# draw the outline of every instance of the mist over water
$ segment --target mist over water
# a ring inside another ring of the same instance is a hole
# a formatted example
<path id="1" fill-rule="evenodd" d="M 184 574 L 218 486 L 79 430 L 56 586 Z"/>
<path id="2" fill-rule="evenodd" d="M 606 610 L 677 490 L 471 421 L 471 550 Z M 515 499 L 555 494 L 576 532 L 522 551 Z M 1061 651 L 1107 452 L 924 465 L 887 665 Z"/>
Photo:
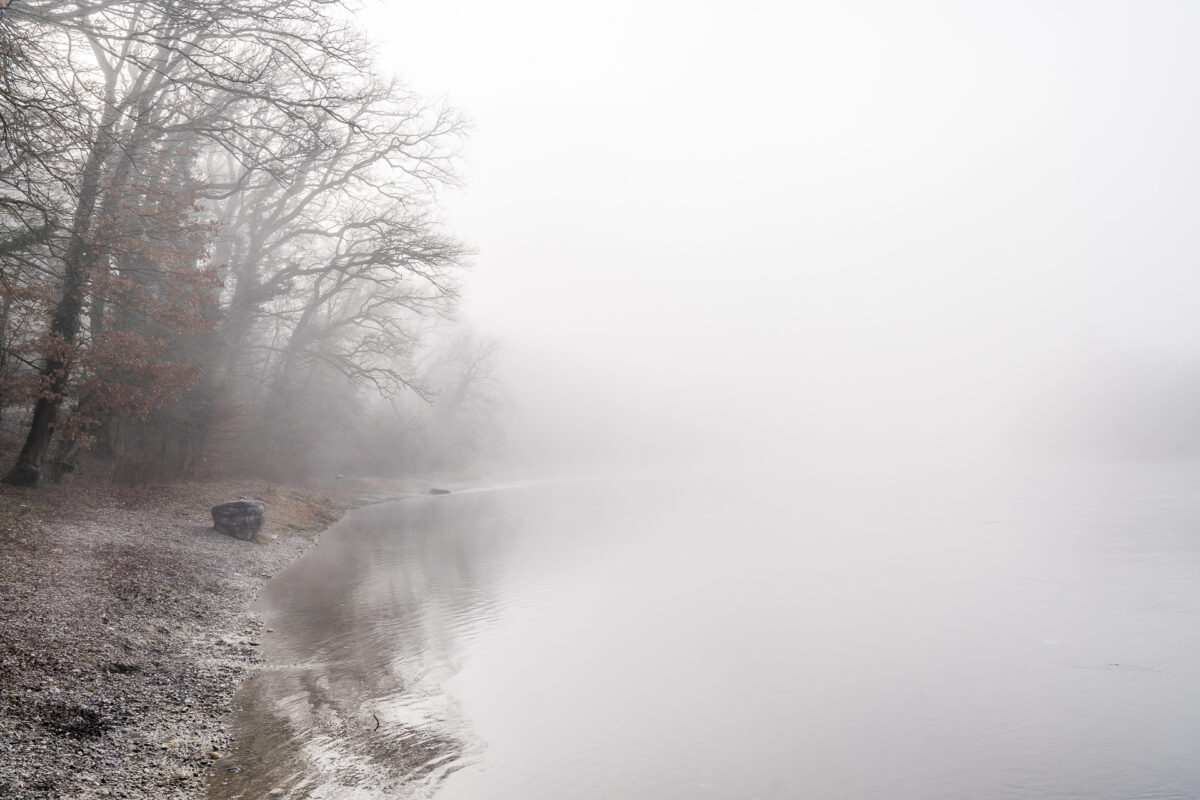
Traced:
<path id="1" fill-rule="evenodd" d="M 504 343 L 498 364 L 511 405 L 504 456 L 492 454 L 476 484 L 526 481 L 522 487 L 405 501 L 353 514 L 269 591 L 262 608 L 279 634 L 266 653 L 278 665 L 247 688 L 243 731 L 270 731 L 271 772 L 243 736 L 237 773 L 213 798 L 251 797 L 276 786 L 295 797 L 580 798 L 1191 798 L 1200 792 L 1195 760 L 1200 566 L 1200 432 L 1197 205 L 1196 10 L 1185 5 L 1101 3 L 615 3 L 602 13 L 542 2 L 466 3 L 378 11 L 392 57 L 419 90 L 448 95 L 475 118 L 468 191 L 446 201 L 444 215 L 480 252 L 464 315 Z"/>
<path id="2" fill-rule="evenodd" d="M 918 474 L 812 475 L 802 483 L 759 476 L 748 482 L 729 476 L 562 482 L 410 500 L 356 512 L 329 533 L 318 550 L 273 583 L 264 599 L 270 669 L 244 690 L 235 772 L 214 787 L 213 798 L 257 796 L 275 787 L 294 797 L 564 798 L 617 797 L 1076 798 L 1189 797 L 1200 782 L 1191 749 L 1198 730 L 1192 676 L 1200 664 L 1191 622 L 1199 612 L 1195 469 L 1176 466 L 1007 471 L 980 477 Z"/>
<path id="3" fill-rule="evenodd" d="M 783 452 L 911 461 L 938 452 L 977 461 L 996 451 L 1090 450 L 1097 439 L 1115 439 L 1104 456 L 1158 456 L 1165 448 L 1144 448 L 1146 419 L 1196 366 L 1200 328 L 1190 300 L 1200 289 L 1195 269 L 1198 166 L 1192 147 L 1200 122 L 1194 107 L 1197 11 L 1179 3 L 1136 9 L 1122 3 L 904 3 L 618 3 L 599 13 L 532 0 L 502 7 L 467 2 L 380 14 L 388 44 L 382 55 L 420 90 L 454 99 L 474 120 L 465 191 L 446 199 L 446 220 L 480 251 L 464 305 L 466 315 L 504 342 L 504 367 L 517 418 L 512 441 L 529 458 L 540 448 L 585 461 L 596 451 L 624 450 L 634 462 L 664 453 Z M 1157 385 L 1146 393 L 1135 387 L 1149 372 Z M 1129 446 L 1112 429 L 1129 429 Z"/>

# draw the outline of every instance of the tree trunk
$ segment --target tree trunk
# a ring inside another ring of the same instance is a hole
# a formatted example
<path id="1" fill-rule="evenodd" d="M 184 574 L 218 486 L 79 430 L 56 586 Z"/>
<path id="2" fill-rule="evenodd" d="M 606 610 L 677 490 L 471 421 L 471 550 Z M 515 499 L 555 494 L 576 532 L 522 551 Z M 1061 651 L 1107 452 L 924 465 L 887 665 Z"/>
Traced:
<path id="1" fill-rule="evenodd" d="M 118 108 L 111 101 L 106 107 L 83 173 L 72 228 L 72 234 L 64 258 L 64 274 L 58 302 L 52 315 L 50 329 L 52 349 L 40 371 L 43 387 L 35 406 L 29 432 L 16 462 L 3 479 L 4 483 L 16 486 L 35 487 L 40 482 L 42 461 L 52 440 L 64 392 L 70 375 L 70 352 L 78 336 L 88 275 L 88 237 L 98 198 L 101 172 L 113 147 L 113 137 L 118 115 Z"/>

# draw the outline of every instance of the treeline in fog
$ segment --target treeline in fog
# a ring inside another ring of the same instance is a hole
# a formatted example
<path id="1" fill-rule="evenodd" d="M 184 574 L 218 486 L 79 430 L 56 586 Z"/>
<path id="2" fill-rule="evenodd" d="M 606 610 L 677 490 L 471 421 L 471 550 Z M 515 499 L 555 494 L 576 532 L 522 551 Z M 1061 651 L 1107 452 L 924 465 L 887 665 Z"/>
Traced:
<path id="1" fill-rule="evenodd" d="M 285 478 L 311 472 L 370 472 L 454 466 L 488 443 L 500 397 L 493 383 L 494 346 L 452 321 L 465 260 L 464 246 L 442 232 L 431 210 L 439 188 L 452 184 L 465 124 L 452 110 L 417 97 L 374 67 L 369 44 L 340 0 L 0 0 L 0 412 L 13 449 L 5 482 L 29 486 L 85 463 L 119 479 L 165 478 L 233 470 Z"/>

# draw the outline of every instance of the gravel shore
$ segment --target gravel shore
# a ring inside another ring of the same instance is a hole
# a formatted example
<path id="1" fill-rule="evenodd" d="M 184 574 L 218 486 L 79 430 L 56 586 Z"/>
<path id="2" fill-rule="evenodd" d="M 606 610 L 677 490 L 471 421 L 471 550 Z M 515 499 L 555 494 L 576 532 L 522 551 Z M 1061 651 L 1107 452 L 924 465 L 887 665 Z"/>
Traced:
<path id="1" fill-rule="evenodd" d="M 314 489 L 251 483 L 193 484 L 133 489 L 78 485 L 32 490 L 0 489 L 0 798 L 202 798 L 212 765 L 231 741 L 222 721 L 240 681 L 261 661 L 257 646 L 263 623 L 249 609 L 264 583 L 307 548 L 342 511 L 365 502 L 363 486 Z M 243 495 L 264 499 L 268 518 L 259 542 L 245 542 L 222 535 L 211 528 L 210 506 Z"/>

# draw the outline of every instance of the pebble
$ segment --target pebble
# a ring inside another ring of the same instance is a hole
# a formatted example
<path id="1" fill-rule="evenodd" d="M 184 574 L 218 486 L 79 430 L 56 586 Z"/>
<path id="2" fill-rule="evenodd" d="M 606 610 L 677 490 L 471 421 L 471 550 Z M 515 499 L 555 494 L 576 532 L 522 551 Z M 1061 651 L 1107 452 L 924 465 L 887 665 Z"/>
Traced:
<path id="1" fill-rule="evenodd" d="M 267 579 L 299 553 L 299 548 L 232 549 L 225 538 L 200 534 L 167 504 L 122 505 L 119 490 L 87 493 L 66 487 L 54 490 L 63 510 L 20 532 L 28 547 L 7 547 L 0 536 L 0 643 L 0 770 L 0 800 L 45 800 L 122 797 L 131 800 L 196 800 L 231 739 L 220 719 L 228 713 L 236 685 L 262 660 L 255 647 L 265 626 L 249 607 Z"/>

